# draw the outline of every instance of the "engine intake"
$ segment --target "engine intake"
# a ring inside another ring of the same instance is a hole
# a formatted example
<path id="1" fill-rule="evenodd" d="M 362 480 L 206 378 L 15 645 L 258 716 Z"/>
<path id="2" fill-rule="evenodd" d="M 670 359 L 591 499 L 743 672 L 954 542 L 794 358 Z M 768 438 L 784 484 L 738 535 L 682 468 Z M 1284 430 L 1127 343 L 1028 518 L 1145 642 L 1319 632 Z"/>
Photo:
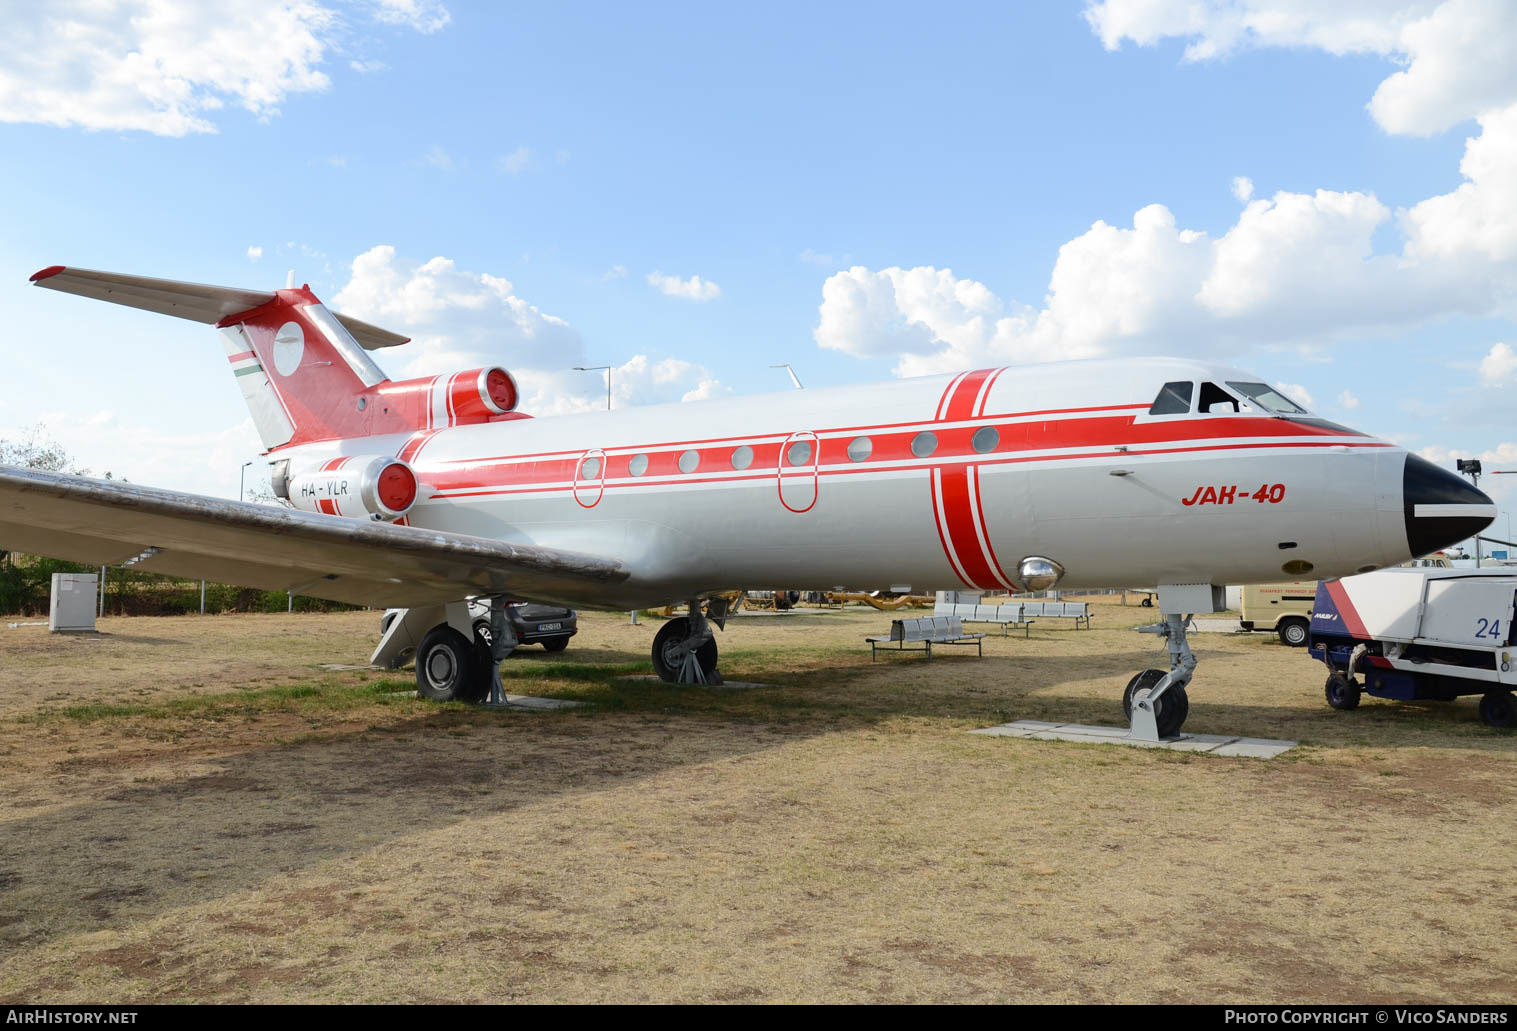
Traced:
<path id="1" fill-rule="evenodd" d="M 431 429 L 485 423 L 514 411 L 520 399 L 518 387 L 513 375 L 497 365 L 448 375 L 384 383 L 377 388 L 375 399 L 385 413 L 399 416 L 415 429 Z"/>
<path id="2" fill-rule="evenodd" d="M 415 473 L 406 462 L 388 456 L 360 456 L 332 460 L 317 470 L 290 476 L 286 482 L 287 498 L 295 507 L 306 511 L 352 518 L 393 521 L 402 517 L 412 508 L 419 494 L 419 484 Z"/>

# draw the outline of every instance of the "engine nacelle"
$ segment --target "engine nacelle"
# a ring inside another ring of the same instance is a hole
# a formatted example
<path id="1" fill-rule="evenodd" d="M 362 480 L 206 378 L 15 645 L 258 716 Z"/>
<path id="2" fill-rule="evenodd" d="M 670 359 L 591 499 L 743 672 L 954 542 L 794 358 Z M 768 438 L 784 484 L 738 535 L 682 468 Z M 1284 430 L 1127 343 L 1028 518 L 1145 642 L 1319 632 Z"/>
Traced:
<path id="1" fill-rule="evenodd" d="M 375 400 L 386 413 L 398 414 L 417 430 L 483 423 L 512 412 L 519 402 L 519 389 L 513 376 L 501 367 L 487 367 L 448 375 L 385 383 L 377 387 Z"/>
<path id="2" fill-rule="evenodd" d="M 296 508 L 312 512 L 364 519 L 393 521 L 405 515 L 416 502 L 420 488 L 416 475 L 406 462 L 387 456 L 359 456 L 331 460 L 317 470 L 289 476 L 286 482 L 287 498 Z"/>

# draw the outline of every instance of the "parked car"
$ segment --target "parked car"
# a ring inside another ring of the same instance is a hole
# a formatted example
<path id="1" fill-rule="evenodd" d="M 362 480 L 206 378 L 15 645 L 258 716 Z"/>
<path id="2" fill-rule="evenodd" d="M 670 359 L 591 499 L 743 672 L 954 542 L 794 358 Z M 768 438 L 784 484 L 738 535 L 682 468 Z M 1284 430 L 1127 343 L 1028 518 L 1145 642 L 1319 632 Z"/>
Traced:
<path id="1" fill-rule="evenodd" d="M 509 602 L 507 606 L 507 617 L 515 631 L 519 645 L 540 644 L 549 652 L 562 652 L 577 632 L 577 614 L 574 610 L 556 606 L 523 602 Z M 491 643 L 488 606 L 482 602 L 470 602 L 470 613 L 476 637 L 487 644 Z"/>

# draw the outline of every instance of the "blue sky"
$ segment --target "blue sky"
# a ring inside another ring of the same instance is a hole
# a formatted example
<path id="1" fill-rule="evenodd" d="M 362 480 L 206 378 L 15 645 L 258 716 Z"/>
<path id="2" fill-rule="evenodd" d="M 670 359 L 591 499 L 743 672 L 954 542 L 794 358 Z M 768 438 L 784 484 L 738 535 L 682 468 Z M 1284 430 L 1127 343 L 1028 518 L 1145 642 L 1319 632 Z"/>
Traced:
<path id="1" fill-rule="evenodd" d="M 771 362 L 791 361 L 809 387 L 983 364 L 1102 354 L 1187 353 L 1238 363 L 1305 392 L 1320 411 L 1445 460 L 1459 452 L 1517 469 L 1517 430 L 1507 400 L 1516 377 L 1517 205 L 1517 24 L 1507 3 L 1346 1 L 1327 14 L 1297 0 L 1239 0 L 1225 4 L 770 5 L 742 11 L 693 4 L 507 6 L 398 0 L 345 4 L 228 3 L 218 16 L 175 0 L 140 0 L 103 21 L 83 3 L 17 7 L 18 42 L 0 62 L 0 301 L 12 318 L 0 391 L 0 438 L 41 421 L 88 466 L 147 482 L 235 496 L 238 467 L 258 450 L 214 333 L 202 327 L 31 289 L 28 274 L 56 263 L 267 289 L 292 268 L 326 300 L 419 341 L 379 358 L 392 376 L 490 360 L 518 369 L 539 412 L 603 404 L 603 384 L 569 365 L 617 364 L 624 404 L 785 388 Z M 1469 139 L 1482 140 L 1473 177 L 1460 171 Z"/>

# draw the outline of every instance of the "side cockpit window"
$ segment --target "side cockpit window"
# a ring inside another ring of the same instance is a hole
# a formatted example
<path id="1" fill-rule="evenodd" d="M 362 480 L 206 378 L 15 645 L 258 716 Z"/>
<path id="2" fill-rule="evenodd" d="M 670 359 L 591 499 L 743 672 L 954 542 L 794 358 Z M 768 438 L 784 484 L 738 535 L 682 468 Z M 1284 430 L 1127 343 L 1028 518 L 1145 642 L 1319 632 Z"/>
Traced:
<path id="1" fill-rule="evenodd" d="M 1198 411 L 1205 414 L 1235 414 L 1241 411 L 1240 403 L 1235 397 L 1211 382 L 1202 382 L 1200 389 Z"/>
<path id="2" fill-rule="evenodd" d="M 1188 381 L 1178 381 L 1164 384 L 1149 411 L 1149 415 L 1164 415 L 1189 414 L 1194 384 Z"/>
<path id="3" fill-rule="evenodd" d="M 1227 385 L 1247 398 L 1268 413 L 1275 415 L 1291 415 L 1306 414 L 1306 410 L 1290 400 L 1278 391 L 1263 383 L 1241 382 L 1228 381 Z"/>

